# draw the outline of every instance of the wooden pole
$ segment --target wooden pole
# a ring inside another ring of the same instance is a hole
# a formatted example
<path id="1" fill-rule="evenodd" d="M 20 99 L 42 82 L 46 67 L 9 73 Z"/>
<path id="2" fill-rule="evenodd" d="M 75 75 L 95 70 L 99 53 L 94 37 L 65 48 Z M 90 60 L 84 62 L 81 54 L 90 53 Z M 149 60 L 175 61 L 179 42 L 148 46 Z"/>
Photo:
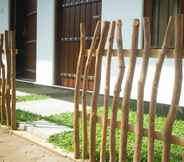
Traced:
<path id="1" fill-rule="evenodd" d="M 155 119 L 156 105 L 158 89 L 161 72 L 162 68 L 163 62 L 165 58 L 167 51 L 169 45 L 171 40 L 171 36 L 173 29 L 174 17 L 170 17 L 169 21 L 164 38 L 161 54 L 159 56 L 158 61 L 156 65 L 156 70 L 154 76 L 153 85 L 152 83 L 151 98 L 149 108 L 149 119 L 148 136 L 148 162 L 154 162 L 154 135 L 155 123 Z"/>
<path id="2" fill-rule="evenodd" d="M 11 77 L 10 73 L 11 69 L 11 60 L 10 45 L 10 35 L 8 31 L 5 31 L 5 46 L 6 62 L 6 87 L 5 89 L 6 93 L 5 91 L 6 95 L 5 93 L 6 97 L 6 104 L 7 120 L 7 125 L 10 126 L 11 126 L 11 107 L 10 103 L 11 97 L 10 91 L 11 87 L 11 81 L 10 77 Z"/>
<path id="3" fill-rule="evenodd" d="M 136 59 L 136 51 L 138 47 L 138 42 L 139 24 L 139 20 L 137 19 L 135 19 L 133 23 L 132 43 L 132 54 L 130 57 L 130 61 L 129 63 L 127 76 L 125 85 L 124 94 L 122 105 L 122 109 L 121 124 L 121 128 L 120 143 L 120 147 L 119 160 L 120 162 L 124 162 L 126 161 L 127 147 L 128 126 L 129 112 L 129 108 L 130 104 L 129 101 L 131 93 L 133 78 L 135 69 Z"/>
<path id="4" fill-rule="evenodd" d="M 12 130 L 16 130 L 16 44 L 15 31 L 10 31 L 11 49 L 11 126 Z"/>
<path id="5" fill-rule="evenodd" d="M 147 74 L 149 59 L 149 54 L 151 46 L 151 38 L 150 23 L 150 19 L 148 18 L 144 18 L 144 48 L 142 64 L 141 68 L 140 77 L 138 83 L 138 87 L 137 104 L 137 117 L 135 131 L 136 138 L 135 139 L 135 143 L 134 156 L 133 161 L 136 162 L 141 162 L 141 151 L 143 132 L 143 125 L 144 107 L 144 88 Z"/>
<path id="6" fill-rule="evenodd" d="M 100 85 L 101 69 L 102 53 L 104 50 L 106 41 L 110 23 L 105 21 L 106 22 L 102 22 L 102 29 L 100 38 L 98 46 L 96 53 L 95 71 L 95 76 L 93 92 L 92 101 L 92 109 L 90 117 L 90 143 L 89 156 L 90 162 L 95 162 L 96 160 L 96 119 L 97 107 L 98 97 Z"/>
<path id="7" fill-rule="evenodd" d="M 88 79 L 88 75 L 92 59 L 92 55 L 93 55 L 95 48 L 96 50 L 96 45 L 99 39 L 100 35 L 100 21 L 98 21 L 96 26 L 93 38 L 91 43 L 90 50 L 89 50 L 87 59 L 84 70 L 83 80 L 83 84 L 82 99 L 82 113 L 83 135 L 83 144 L 82 155 L 83 159 L 89 158 L 88 157 L 88 141 L 87 124 L 87 112 L 86 108 L 87 106 L 86 95 Z"/>
<path id="8" fill-rule="evenodd" d="M 2 49 L 3 51 L 4 40 L 4 36 L 5 35 L 1 34 L 1 48 L 0 59 L 1 75 L 2 79 L 1 77 L 1 106 L 3 114 L 3 120 L 2 124 L 4 124 L 4 121 L 6 124 L 7 117 L 7 113 L 5 105 L 5 97 L 6 99 L 5 94 L 5 81 L 6 83 L 5 78 L 5 66 L 3 62 L 2 57 L 3 52 Z"/>
<path id="9" fill-rule="evenodd" d="M 120 52 L 123 48 L 122 33 L 122 24 L 121 20 L 118 20 L 116 23 L 116 39 L 118 51 L 118 68 L 119 70 L 117 80 L 115 85 L 113 98 L 112 105 L 112 113 L 110 127 L 110 150 L 110 162 L 115 162 L 116 159 L 115 158 L 116 151 L 115 147 L 116 143 L 115 143 L 116 125 L 117 115 L 118 105 L 118 101 L 121 89 L 122 82 L 124 75 L 125 70 L 124 57 L 122 53 Z"/>
<path id="10" fill-rule="evenodd" d="M 83 22 L 80 26 L 80 49 L 78 61 L 76 75 L 75 91 L 74 98 L 74 115 L 73 119 L 74 131 L 74 154 L 75 158 L 80 158 L 80 148 L 79 131 L 79 111 L 80 93 L 80 88 L 81 76 L 83 63 L 85 52 L 85 28 Z"/>
<path id="11" fill-rule="evenodd" d="M 166 120 L 163 133 L 164 138 L 163 147 L 162 162 L 168 162 L 170 158 L 170 148 L 171 144 L 170 141 L 172 133 L 172 129 L 174 122 L 176 118 L 177 111 L 179 106 L 179 102 L 181 94 L 182 82 L 183 77 L 182 74 L 182 53 L 178 50 L 182 49 L 183 45 L 183 15 L 181 16 L 176 16 L 175 25 L 175 46 L 176 50 L 174 54 L 175 58 L 175 73 L 174 82 L 174 86 L 171 104 Z"/>
<path id="12" fill-rule="evenodd" d="M 1 103 L 0 107 L 1 105 L 0 109 L 1 119 L 0 121 L 2 125 L 3 124 L 5 120 L 5 113 L 3 105 L 3 91 L 2 93 L 3 89 L 2 86 L 3 88 L 3 83 L 2 70 L 2 66 L 0 66 L 1 74 L 1 86 L 0 84 L 1 88 Z M 2 57 L 3 49 L 4 37 L 2 33 L 0 36 L 0 62 L 2 62 Z"/>
<path id="13" fill-rule="evenodd" d="M 104 101 L 104 113 L 103 122 L 102 135 L 102 139 L 100 155 L 100 162 L 104 162 L 105 160 L 106 154 L 105 156 L 106 151 L 106 147 L 107 133 L 108 110 L 109 108 L 109 98 L 110 84 L 110 80 L 111 60 L 113 44 L 114 39 L 115 25 L 116 25 L 114 21 L 112 23 L 111 21 L 110 29 L 109 31 L 107 43 L 108 43 L 107 51 L 106 68 L 105 86 Z"/>

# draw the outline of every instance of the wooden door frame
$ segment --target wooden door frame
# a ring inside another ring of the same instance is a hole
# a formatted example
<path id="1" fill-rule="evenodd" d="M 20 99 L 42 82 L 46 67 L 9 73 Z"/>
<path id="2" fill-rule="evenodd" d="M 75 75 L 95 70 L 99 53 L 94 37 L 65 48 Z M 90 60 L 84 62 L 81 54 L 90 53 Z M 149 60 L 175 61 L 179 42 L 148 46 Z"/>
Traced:
<path id="1" fill-rule="evenodd" d="M 182 0 L 181 1 L 181 13 L 184 14 L 184 1 Z"/>
<path id="2" fill-rule="evenodd" d="M 153 4 L 153 0 L 144 0 L 144 15 L 143 13 L 144 17 L 150 17 L 151 19 L 152 15 L 152 10 Z"/>
<path id="3" fill-rule="evenodd" d="M 18 0 L 10 0 L 10 2 L 9 7 L 10 5 L 9 12 L 9 18 L 10 22 L 9 20 L 9 26 L 10 30 L 16 30 L 16 1 Z"/>

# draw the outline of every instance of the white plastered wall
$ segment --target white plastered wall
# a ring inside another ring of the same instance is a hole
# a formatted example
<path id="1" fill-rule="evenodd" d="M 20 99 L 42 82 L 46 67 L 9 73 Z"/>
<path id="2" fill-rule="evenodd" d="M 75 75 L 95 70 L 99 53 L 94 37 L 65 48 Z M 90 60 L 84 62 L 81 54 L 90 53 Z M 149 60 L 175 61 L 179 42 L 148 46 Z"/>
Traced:
<path id="1" fill-rule="evenodd" d="M 9 29 L 9 8 L 10 4 L 9 6 L 9 0 L 0 0 L 0 32 L 4 32 L 4 31 Z"/>
<path id="2" fill-rule="evenodd" d="M 140 18 L 142 22 L 143 15 L 144 3 L 144 1 L 142 0 L 107 0 L 102 0 L 102 19 L 105 20 L 111 20 L 109 21 L 120 19 L 123 21 L 123 45 L 126 49 L 131 47 L 131 38 L 132 22 L 134 18 Z M 173 78 L 174 74 L 174 64 L 173 60 L 171 60 L 167 59 L 164 64 L 164 65 L 161 76 L 157 100 L 159 103 L 163 103 L 170 104 L 171 102 L 173 88 L 174 80 Z M 152 83 L 155 70 L 156 59 L 150 59 L 148 73 L 145 88 L 145 99 L 146 101 L 150 101 L 150 96 Z M 113 95 L 114 88 L 118 73 L 118 64 L 117 58 L 113 58 L 112 60 L 111 77 L 111 81 L 110 94 Z M 141 59 L 138 59 L 136 64 L 136 68 L 135 72 L 134 79 L 131 96 L 132 99 L 137 99 L 137 83 L 139 79 L 139 75 L 141 67 Z M 101 88 L 99 93 L 104 94 L 105 84 L 105 75 L 106 59 L 105 57 L 103 58 L 102 67 Z M 184 84 L 183 84 L 181 97 L 180 101 L 180 105 L 184 107 Z M 143 46 L 142 45 L 142 27 L 141 25 L 140 32 L 139 47 Z M 126 75 L 125 74 L 124 79 L 122 86 L 122 89 L 121 96 L 123 96 L 123 90 L 124 88 Z M 127 74 L 128 61 L 127 57 L 126 60 L 126 72 Z"/>
<path id="3" fill-rule="evenodd" d="M 54 66 L 55 60 L 54 62 L 55 56 L 55 7 L 55 0 L 38 0 L 37 3 L 38 3 L 37 14 L 37 49 L 36 78 L 36 82 L 40 84 L 51 85 L 55 84 L 54 83 Z"/>

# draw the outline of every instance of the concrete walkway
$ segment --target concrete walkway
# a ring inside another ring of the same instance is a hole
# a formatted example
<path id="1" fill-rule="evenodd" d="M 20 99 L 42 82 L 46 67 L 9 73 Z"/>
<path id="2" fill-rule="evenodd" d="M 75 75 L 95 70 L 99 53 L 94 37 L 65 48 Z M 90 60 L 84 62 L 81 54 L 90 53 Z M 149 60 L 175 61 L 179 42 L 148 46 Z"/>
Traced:
<path id="1" fill-rule="evenodd" d="M 69 112 L 73 112 L 73 103 L 71 102 L 60 100 L 59 99 L 47 98 L 49 99 L 31 101 L 17 102 L 16 104 L 16 108 L 19 110 L 25 111 L 40 115 L 45 116 L 47 116 L 59 114 Z M 72 131 L 72 129 L 68 127 L 59 125 L 43 120 L 39 121 L 27 122 L 20 122 L 19 125 L 19 129 L 25 131 L 43 139 L 46 140 L 51 136 L 55 134 L 71 131 Z M 16 92 L 17 96 L 24 96 L 33 95 L 35 94 L 26 93 L 19 91 Z"/>
<path id="2" fill-rule="evenodd" d="M 30 133 L 45 140 L 48 140 L 49 137 L 56 134 L 65 132 L 69 132 L 73 130 L 72 129 L 68 127 L 49 122 L 44 120 L 39 120 L 41 121 L 35 121 L 27 123 L 23 122 L 20 122 L 19 125 L 19 130 L 22 130 Z"/>
<path id="3" fill-rule="evenodd" d="M 17 109 L 24 110 L 22 111 L 27 111 L 32 113 L 37 114 L 44 116 L 48 116 L 58 114 L 69 112 L 73 112 L 73 103 L 66 101 L 55 99 L 49 98 L 47 99 L 34 101 L 20 102 L 17 103 Z"/>
<path id="4" fill-rule="evenodd" d="M 20 91 L 16 91 L 16 96 L 20 97 L 21 96 L 30 96 L 32 94 Z"/>

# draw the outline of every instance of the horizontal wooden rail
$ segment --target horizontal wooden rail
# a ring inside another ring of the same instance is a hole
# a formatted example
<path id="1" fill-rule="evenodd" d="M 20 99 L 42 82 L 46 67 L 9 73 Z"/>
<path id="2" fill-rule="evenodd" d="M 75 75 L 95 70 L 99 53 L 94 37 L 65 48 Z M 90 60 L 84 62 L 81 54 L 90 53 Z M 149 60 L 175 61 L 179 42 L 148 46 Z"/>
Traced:
<path id="1" fill-rule="evenodd" d="M 174 135 L 172 135 L 171 140 L 171 144 L 179 145 L 180 146 L 184 147 L 184 137 L 178 137 Z M 162 133 L 158 131 L 154 131 L 155 140 L 156 139 L 162 141 L 163 141 L 163 137 Z M 129 124 L 128 127 L 128 131 L 131 132 L 135 133 L 135 126 L 134 126 L 131 124 Z M 103 117 L 99 116 L 97 116 L 97 123 L 99 124 L 103 124 Z M 148 136 L 148 130 L 147 128 L 143 128 L 143 136 L 146 137 Z M 122 122 L 118 121 L 116 123 L 116 128 L 120 128 L 121 123 Z M 108 119 L 108 127 L 110 127 L 110 121 L 112 120 Z M 82 112 L 80 112 L 80 119 L 82 116 Z M 90 114 L 88 114 L 88 121 L 90 118 Z"/>
<path id="2" fill-rule="evenodd" d="M 17 49 L 7 49 L 7 52 L 12 52 L 18 54 L 19 50 Z M 2 50 L 2 54 L 4 54 L 4 50 Z"/>
<path id="3" fill-rule="evenodd" d="M 173 49 L 167 49 L 167 52 L 166 57 L 169 58 L 174 58 L 174 54 L 177 50 L 178 51 L 182 53 L 182 58 L 184 58 L 184 49 L 177 49 L 179 50 Z M 150 52 L 149 57 L 154 58 L 158 58 L 162 52 L 162 49 L 151 49 Z M 125 56 L 125 57 L 129 57 L 132 53 L 133 52 L 129 49 L 124 49 L 119 52 Z M 137 52 L 137 57 L 142 57 L 143 52 L 144 54 L 144 49 L 138 49 Z M 112 51 L 113 55 L 111 56 L 117 56 L 119 51 L 117 49 L 113 49 Z M 103 55 L 104 56 L 106 56 L 107 50 L 104 50 Z M 90 52 L 89 51 L 87 48 L 86 53 Z M 95 55 L 94 56 L 95 52 L 94 51 L 93 58 Z"/>
<path id="4" fill-rule="evenodd" d="M 60 76 L 63 77 L 70 78 L 74 78 L 72 79 L 76 78 L 76 74 L 68 73 L 60 73 Z M 88 76 L 88 80 L 94 81 L 92 80 L 94 80 L 94 76 Z M 83 79 L 84 78 L 82 74 L 81 79 Z"/>

